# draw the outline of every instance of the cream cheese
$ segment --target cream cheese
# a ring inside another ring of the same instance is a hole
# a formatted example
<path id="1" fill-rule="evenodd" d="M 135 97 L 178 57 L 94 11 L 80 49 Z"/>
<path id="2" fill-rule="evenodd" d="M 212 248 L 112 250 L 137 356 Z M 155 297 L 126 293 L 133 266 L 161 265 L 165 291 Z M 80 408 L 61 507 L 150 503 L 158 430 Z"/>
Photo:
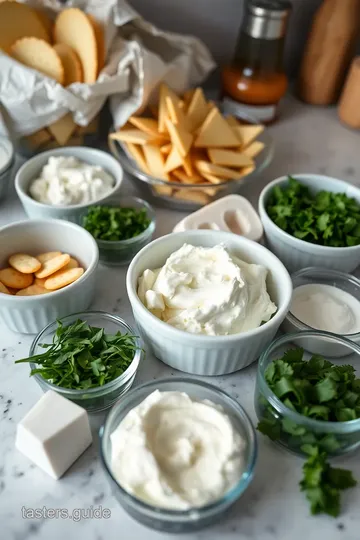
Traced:
<path id="1" fill-rule="evenodd" d="M 29 190 L 32 197 L 37 201 L 42 203 L 51 205 L 68 206 L 80 204 L 85 204 L 96 201 L 109 194 L 115 184 L 114 178 L 105 171 L 102 167 L 86 163 L 71 156 L 52 156 L 43 168 L 39 177 L 32 182 Z"/>
<path id="2" fill-rule="evenodd" d="M 163 508 L 182 510 L 203 506 L 219 499 L 238 483 L 243 473 L 246 442 L 234 428 L 230 420 L 221 407 L 208 400 L 200 401 L 192 400 L 186 393 L 176 392 L 161 392 L 157 389 L 141 403 L 129 412 L 111 435 L 111 465 L 113 473 L 119 483 L 127 492 L 152 505 Z"/>
<path id="3" fill-rule="evenodd" d="M 271 300 L 266 287 L 267 269 L 260 265 L 247 263 L 230 254 L 224 246 L 220 245 L 211 248 L 197 247 L 185 243 L 181 248 L 168 257 L 163 267 L 153 270 L 147 269 L 139 279 L 138 295 L 143 304 L 158 318 L 179 329 L 193 333 L 211 335 L 224 335 L 244 332 L 259 327 L 262 322 L 267 322 L 276 311 L 276 306 Z"/>

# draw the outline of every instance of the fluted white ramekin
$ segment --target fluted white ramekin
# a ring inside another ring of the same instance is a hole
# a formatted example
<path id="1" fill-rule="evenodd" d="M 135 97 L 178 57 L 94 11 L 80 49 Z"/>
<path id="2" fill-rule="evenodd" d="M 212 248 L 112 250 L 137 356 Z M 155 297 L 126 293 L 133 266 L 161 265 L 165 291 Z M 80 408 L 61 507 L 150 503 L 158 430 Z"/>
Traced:
<path id="1" fill-rule="evenodd" d="M 123 181 L 123 170 L 121 164 L 107 152 L 89 147 L 65 147 L 45 151 L 36 155 L 24 163 L 17 172 L 15 179 L 15 188 L 20 200 L 27 215 L 33 219 L 62 219 L 76 223 L 81 223 L 82 218 L 90 206 L 96 203 L 101 203 L 118 191 Z M 60 206 L 41 203 L 32 198 L 29 193 L 29 189 L 31 184 L 39 175 L 42 169 L 46 164 L 50 157 L 60 157 L 58 156 L 74 157 L 89 164 L 99 166 L 105 169 L 114 179 L 114 186 L 106 195 L 106 196 L 87 204 L 81 204 L 66 206 Z"/>
<path id="2" fill-rule="evenodd" d="M 220 231 L 192 230 L 162 237 L 152 242 L 136 255 L 129 267 L 126 280 L 127 290 L 135 319 L 142 337 L 155 355 L 166 364 L 185 372 L 208 376 L 222 375 L 239 370 L 254 362 L 273 339 L 289 308 L 292 292 L 292 284 L 289 274 L 279 259 L 268 250 L 257 243 L 234 234 Z M 279 309 L 270 321 L 255 329 L 248 332 L 223 336 L 209 336 L 189 333 L 175 328 L 154 316 L 141 302 L 137 293 L 138 279 L 146 269 L 154 269 L 162 266 L 169 255 L 181 247 L 184 243 L 207 247 L 223 244 L 233 253 L 245 261 L 261 264 L 269 270 L 267 285 L 271 297 Z"/>
<path id="3" fill-rule="evenodd" d="M 259 214 L 264 228 L 267 245 L 279 258 L 291 273 L 309 267 L 323 267 L 348 273 L 353 271 L 360 263 L 360 245 L 348 247 L 331 247 L 314 244 L 298 239 L 279 228 L 271 219 L 265 209 L 271 193 L 275 186 L 285 186 L 288 182 L 288 176 L 283 176 L 271 182 L 262 190 L 259 200 Z M 344 181 L 326 176 L 313 174 L 296 174 L 291 176 L 315 192 L 324 190 L 336 193 L 343 193 L 354 199 L 360 204 L 360 189 Z"/>
<path id="4" fill-rule="evenodd" d="M 96 274 L 99 256 L 98 248 L 96 242 L 90 233 L 78 225 L 60 220 L 33 220 L 13 223 L 0 229 L 0 268 L 6 267 L 9 256 L 15 253 L 26 253 L 34 255 L 49 251 L 60 251 L 66 253 L 77 259 L 85 271 L 78 280 L 62 289 L 47 294 L 32 296 L 16 296 L 0 293 L 0 319 L 13 331 L 28 334 L 34 334 L 39 332 L 50 323 L 61 317 L 86 310 L 90 305 L 94 297 Z"/>

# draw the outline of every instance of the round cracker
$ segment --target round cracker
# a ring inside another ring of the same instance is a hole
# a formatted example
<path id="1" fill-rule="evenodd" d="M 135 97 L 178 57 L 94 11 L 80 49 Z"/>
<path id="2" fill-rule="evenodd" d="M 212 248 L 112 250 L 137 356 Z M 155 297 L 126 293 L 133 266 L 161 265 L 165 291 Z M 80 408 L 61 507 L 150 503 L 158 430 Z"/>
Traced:
<path id="1" fill-rule="evenodd" d="M 0 293 L 6 294 L 10 295 L 11 293 L 7 287 L 1 282 L 0 283 Z"/>
<path id="2" fill-rule="evenodd" d="M 29 255 L 21 253 L 18 253 L 11 256 L 8 261 L 10 266 L 14 268 L 20 272 L 25 274 L 29 274 L 33 273 L 37 271 L 41 268 L 41 262 L 37 259 Z"/>
<path id="3" fill-rule="evenodd" d="M 9 1 L 0 2 L 0 48 L 8 52 L 14 42 L 26 36 L 32 36 L 49 42 L 50 38 L 37 13 L 29 6 L 25 4 Z"/>
<path id="4" fill-rule="evenodd" d="M 43 264 L 40 270 L 35 273 L 35 278 L 44 278 L 48 277 L 54 273 L 61 269 L 69 263 L 70 259 L 70 255 L 66 254 L 62 254 L 47 261 Z"/>
<path id="5" fill-rule="evenodd" d="M 31 296 L 45 294 L 49 293 L 50 291 L 36 284 L 33 284 L 28 287 L 18 291 L 16 294 L 18 296 Z"/>
<path id="6" fill-rule="evenodd" d="M 18 40 L 13 44 L 10 51 L 13 58 L 27 66 L 36 70 L 51 78 L 56 80 L 58 83 L 63 84 L 64 78 L 64 69 L 62 65 L 60 57 L 53 47 L 44 40 L 32 37 L 26 37 Z"/>
<path id="7" fill-rule="evenodd" d="M 86 14 L 77 8 L 69 8 L 60 12 L 56 19 L 54 29 L 54 39 L 55 43 L 64 43 L 73 48 L 79 57 L 83 68 L 84 82 L 90 84 L 96 81 L 98 71 L 97 46 L 95 33 L 92 25 Z"/>
<path id="8" fill-rule="evenodd" d="M 76 52 L 68 45 L 64 43 L 59 43 L 54 45 L 54 48 L 61 60 L 64 70 L 64 80 L 63 84 L 65 87 L 75 82 L 82 82 L 83 80 L 82 66 L 79 58 Z"/>
<path id="9" fill-rule="evenodd" d="M 29 286 L 33 283 L 33 274 L 24 274 L 19 272 L 13 268 L 9 267 L 4 269 L 0 270 L 0 281 L 7 287 L 15 289 L 21 289 L 25 288 Z"/>
<path id="10" fill-rule="evenodd" d="M 97 62 L 98 60 L 97 76 L 103 68 L 105 64 L 106 51 L 105 50 L 105 40 L 104 33 L 103 29 L 101 25 L 92 14 L 86 14 L 93 28 L 95 35 L 97 47 Z"/>
<path id="11" fill-rule="evenodd" d="M 53 258 L 62 254 L 62 252 L 58 251 L 53 251 L 51 252 L 45 252 L 38 255 L 36 257 L 42 264 Z"/>
<path id="12" fill-rule="evenodd" d="M 69 270 L 61 270 L 55 275 L 48 278 L 45 283 L 45 288 L 49 290 L 56 290 L 61 288 L 72 283 L 78 279 L 82 276 L 84 272 L 83 268 L 77 267 L 79 268 L 73 268 Z"/>

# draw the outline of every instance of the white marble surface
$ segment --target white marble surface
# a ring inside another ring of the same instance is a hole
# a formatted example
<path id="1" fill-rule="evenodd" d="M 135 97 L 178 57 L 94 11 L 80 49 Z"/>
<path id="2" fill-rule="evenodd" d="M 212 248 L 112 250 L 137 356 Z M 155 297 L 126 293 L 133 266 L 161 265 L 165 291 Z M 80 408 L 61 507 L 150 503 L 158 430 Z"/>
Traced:
<path id="1" fill-rule="evenodd" d="M 97 441 L 82 455 L 61 480 L 55 481 L 34 466 L 14 448 L 16 424 L 40 397 L 41 391 L 35 382 L 29 378 L 27 365 L 14 365 L 15 360 L 28 354 L 31 337 L 13 334 L 0 324 L 0 539 L 5 540 L 57 540 L 62 538 L 96 540 L 169 540 L 174 537 L 146 529 L 128 517 L 113 497 L 97 457 Z M 280 450 L 262 436 L 259 436 L 259 457 L 254 480 L 248 490 L 238 502 L 227 520 L 210 529 L 188 536 L 189 540 L 236 540 L 317 540 L 322 537 L 331 540 L 360 540 L 360 486 L 343 493 L 343 513 L 337 520 L 326 516 L 310 517 L 307 503 L 297 487 L 301 474 L 302 460 Z M 286 102 L 281 120 L 270 128 L 276 144 L 276 155 L 270 168 L 242 192 L 255 203 L 260 190 L 268 181 L 282 174 L 300 172 L 326 173 L 360 185 L 360 134 L 346 129 L 339 124 L 334 110 L 307 107 L 290 98 Z M 92 308 L 118 313 L 132 324 L 133 320 L 125 288 L 125 270 L 99 267 L 97 299 Z M 253 396 L 256 365 L 234 374 L 210 380 L 228 392 L 242 404 L 256 423 L 253 405 Z M 86 509 L 100 506 L 111 510 L 110 519 L 84 519 L 78 522 L 70 519 L 25 519 L 22 514 L 22 508 L 43 508 Z M 135 384 L 176 373 L 154 358 L 148 356 L 139 369 Z M 0 207 L 0 225 L 26 218 L 15 195 L 11 193 Z M 184 214 L 159 209 L 157 235 L 167 234 Z M 360 460 L 357 454 L 338 461 L 339 466 L 349 466 L 360 481 Z M 103 416 L 92 417 L 95 438 Z"/>

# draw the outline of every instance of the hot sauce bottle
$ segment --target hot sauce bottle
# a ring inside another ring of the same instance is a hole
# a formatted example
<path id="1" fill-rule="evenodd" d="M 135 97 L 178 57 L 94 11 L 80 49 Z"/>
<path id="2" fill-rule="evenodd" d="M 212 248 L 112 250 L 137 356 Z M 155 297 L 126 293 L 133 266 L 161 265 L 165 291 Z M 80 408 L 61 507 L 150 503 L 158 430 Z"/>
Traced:
<path id="1" fill-rule="evenodd" d="M 252 0 L 247 5 L 243 23 L 237 43 L 233 60 L 231 64 L 222 69 L 222 90 L 225 109 L 236 115 L 239 110 L 256 117 L 259 122 L 270 123 L 276 118 L 277 105 L 287 90 L 288 80 L 283 67 L 283 57 L 285 36 L 288 19 L 291 9 L 291 3 L 286 0 Z"/>

